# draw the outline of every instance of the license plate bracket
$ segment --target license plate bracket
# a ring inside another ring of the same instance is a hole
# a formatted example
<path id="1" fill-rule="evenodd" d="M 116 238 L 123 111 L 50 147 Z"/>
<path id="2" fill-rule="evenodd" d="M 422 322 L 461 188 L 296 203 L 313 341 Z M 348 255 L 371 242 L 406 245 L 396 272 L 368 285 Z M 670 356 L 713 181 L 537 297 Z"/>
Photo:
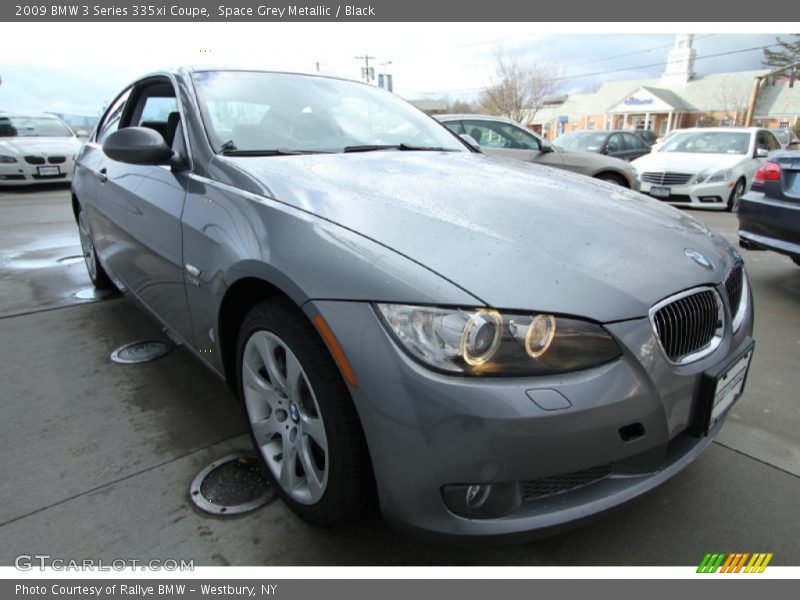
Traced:
<path id="1" fill-rule="evenodd" d="M 695 404 L 695 415 L 690 431 L 701 437 L 708 435 L 709 431 L 728 410 L 741 396 L 745 387 L 755 344 L 753 340 L 749 338 L 733 358 L 718 366 L 704 372 L 701 378 Z"/>
<path id="2" fill-rule="evenodd" d="M 41 166 L 37 168 L 39 177 L 57 176 L 61 174 L 59 166 Z"/>
<path id="3" fill-rule="evenodd" d="M 671 193 L 671 188 L 662 186 L 651 186 L 649 190 L 649 194 L 654 197 L 661 198 L 668 198 Z"/>

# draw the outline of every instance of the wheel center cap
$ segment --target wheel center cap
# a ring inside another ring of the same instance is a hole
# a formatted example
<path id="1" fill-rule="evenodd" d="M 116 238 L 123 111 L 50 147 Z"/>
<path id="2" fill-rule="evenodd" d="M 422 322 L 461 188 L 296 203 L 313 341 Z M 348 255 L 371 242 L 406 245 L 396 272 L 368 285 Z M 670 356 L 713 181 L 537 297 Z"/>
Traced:
<path id="1" fill-rule="evenodd" d="M 291 405 L 290 403 L 289 410 L 290 416 L 293 422 L 298 423 L 300 419 L 300 415 L 299 410 L 296 404 L 292 403 Z"/>

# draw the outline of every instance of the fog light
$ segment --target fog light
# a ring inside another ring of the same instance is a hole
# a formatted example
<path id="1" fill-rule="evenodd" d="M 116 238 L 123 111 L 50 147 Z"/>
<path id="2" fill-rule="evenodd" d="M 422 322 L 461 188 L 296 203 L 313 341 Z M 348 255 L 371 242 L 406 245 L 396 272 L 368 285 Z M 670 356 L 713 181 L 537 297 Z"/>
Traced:
<path id="1" fill-rule="evenodd" d="M 465 502 L 467 506 L 474 509 L 479 508 L 486 502 L 491 492 L 492 486 L 489 484 L 482 485 L 481 483 L 476 485 L 470 485 L 467 489 L 465 496 Z"/>
<path id="2" fill-rule="evenodd" d="M 505 516 L 514 512 L 521 506 L 522 502 L 519 485 L 515 483 L 485 484 L 464 484 L 443 486 L 442 493 L 444 501 L 449 510 L 458 515 L 470 518 L 493 518 Z"/>

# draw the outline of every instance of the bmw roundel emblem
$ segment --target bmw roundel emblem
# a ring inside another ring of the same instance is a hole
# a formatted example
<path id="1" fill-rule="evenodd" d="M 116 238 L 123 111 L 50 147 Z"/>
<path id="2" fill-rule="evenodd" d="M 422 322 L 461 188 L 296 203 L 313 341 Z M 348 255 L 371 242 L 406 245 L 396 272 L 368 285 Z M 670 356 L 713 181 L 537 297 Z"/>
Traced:
<path id="1" fill-rule="evenodd" d="M 698 251 L 690 248 L 686 248 L 685 251 L 686 256 L 702 267 L 708 269 L 714 269 L 712 264 L 707 257 Z"/>

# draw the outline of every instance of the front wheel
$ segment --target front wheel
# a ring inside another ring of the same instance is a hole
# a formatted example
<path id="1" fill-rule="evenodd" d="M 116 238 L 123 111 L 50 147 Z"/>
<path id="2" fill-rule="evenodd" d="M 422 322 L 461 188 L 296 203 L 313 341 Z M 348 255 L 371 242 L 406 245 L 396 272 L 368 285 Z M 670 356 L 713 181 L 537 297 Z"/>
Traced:
<path id="1" fill-rule="evenodd" d="M 242 399 L 252 441 L 265 465 L 272 483 L 288 507 L 303 519 L 318 526 L 335 526 L 358 520 L 374 505 L 374 484 L 369 457 L 362 429 L 348 390 L 333 359 L 311 323 L 299 310 L 285 302 L 271 301 L 259 304 L 248 314 L 242 326 L 238 341 L 239 394 Z"/>
<path id="2" fill-rule="evenodd" d="M 622 176 L 612 173 L 602 173 L 595 176 L 595 178 L 599 180 L 604 181 L 618 185 L 622 187 L 629 188 L 627 182 Z"/>
<path id="3" fill-rule="evenodd" d="M 734 212 L 738 211 L 738 209 L 741 197 L 745 194 L 745 180 L 741 179 L 737 181 L 737 182 L 734 188 L 729 196 L 726 209 L 729 212 Z"/>
<path id="4" fill-rule="evenodd" d="M 82 251 L 88 274 L 95 288 L 99 290 L 113 289 L 113 284 L 97 258 L 96 250 L 94 244 L 85 214 L 82 209 L 78 214 L 78 218 L 79 234 Z"/>

